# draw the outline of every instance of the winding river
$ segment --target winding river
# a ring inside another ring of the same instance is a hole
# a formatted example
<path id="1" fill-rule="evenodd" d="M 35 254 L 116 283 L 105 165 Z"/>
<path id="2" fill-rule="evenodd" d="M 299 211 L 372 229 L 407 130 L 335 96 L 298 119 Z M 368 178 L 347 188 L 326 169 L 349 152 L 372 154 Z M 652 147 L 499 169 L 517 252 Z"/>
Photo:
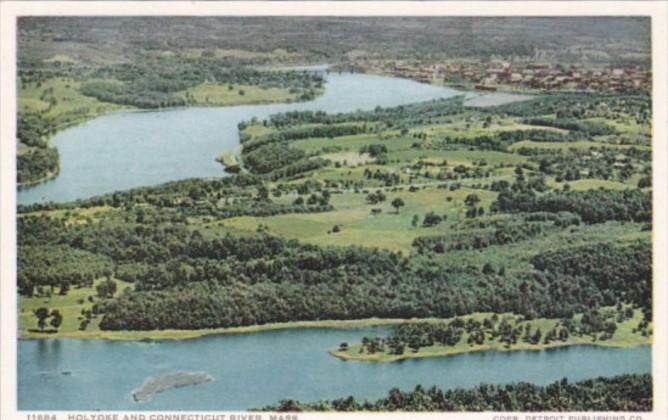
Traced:
<path id="1" fill-rule="evenodd" d="M 276 113 L 299 110 L 318 110 L 333 113 L 373 109 L 377 106 L 390 107 L 404 104 L 454 96 L 463 94 L 451 89 L 418 83 L 410 80 L 362 74 L 332 73 L 326 75 L 326 92 L 314 101 L 283 104 L 178 109 L 147 112 L 119 112 L 100 117 L 57 134 L 52 141 L 60 152 L 61 172 L 54 180 L 18 191 L 17 204 L 29 204 L 49 201 L 64 202 L 120 190 L 194 177 L 214 177 L 225 176 L 222 166 L 214 160 L 225 151 L 235 150 L 239 146 L 238 123 L 255 117 L 262 119 Z"/>
<path id="2" fill-rule="evenodd" d="M 546 351 L 489 352 L 389 363 L 342 361 L 327 354 L 341 342 L 359 342 L 363 336 L 386 334 L 387 327 L 353 329 L 296 329 L 247 334 L 211 336 L 187 341 L 121 342 L 94 340 L 23 340 L 18 342 L 18 407 L 24 410 L 95 410 L 244 409 L 261 407 L 288 398 L 310 401 L 348 396 L 373 399 L 383 397 L 393 386 L 408 390 L 418 384 L 448 388 L 457 386 L 470 387 L 482 382 L 501 383 L 524 381 L 544 384 L 566 377 L 573 380 L 627 373 L 646 373 L 651 371 L 651 350 L 649 346 L 621 349 L 582 346 Z M 237 124 L 252 117 L 263 118 L 273 113 L 296 110 L 318 110 L 340 112 L 386 107 L 456 95 L 461 92 L 400 79 L 360 74 L 328 74 L 326 94 L 311 102 L 214 108 L 194 108 L 152 112 L 121 112 L 101 117 L 59 133 L 53 141 L 61 153 L 61 174 L 52 181 L 18 192 L 18 203 L 25 204 L 47 201 L 68 201 L 118 190 L 187 178 L 225 176 L 215 157 L 238 146 Z M 134 402 L 131 394 L 149 378 L 179 371 L 203 371 L 214 377 L 214 382 L 164 392 L 143 403 Z"/>

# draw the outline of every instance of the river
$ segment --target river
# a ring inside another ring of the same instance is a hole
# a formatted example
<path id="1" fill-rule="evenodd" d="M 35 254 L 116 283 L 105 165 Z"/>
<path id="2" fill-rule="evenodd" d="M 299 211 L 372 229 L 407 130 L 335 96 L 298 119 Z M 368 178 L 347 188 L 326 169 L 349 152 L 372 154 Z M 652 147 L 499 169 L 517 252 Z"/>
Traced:
<path id="1" fill-rule="evenodd" d="M 120 190 L 194 177 L 213 177 L 226 176 L 222 166 L 214 160 L 224 152 L 234 150 L 239 146 L 238 123 L 255 117 L 262 119 L 276 113 L 299 110 L 319 110 L 331 113 L 371 110 L 377 106 L 388 107 L 464 94 L 452 89 L 425 84 L 405 79 L 350 73 L 331 73 L 326 75 L 326 92 L 313 101 L 282 104 L 173 109 L 148 112 L 123 111 L 100 117 L 58 133 L 52 141 L 60 153 L 60 174 L 53 180 L 18 191 L 17 198 L 18 205 L 49 201 L 64 202 Z"/>
<path id="2" fill-rule="evenodd" d="M 437 358 L 416 359 L 393 363 L 344 361 L 329 355 L 328 350 L 335 349 L 340 342 L 359 342 L 363 336 L 386 335 L 388 327 L 354 329 L 294 329 L 245 334 L 210 336 L 186 341 L 128 342 L 93 340 L 38 340 L 20 341 L 18 345 L 18 409 L 81 410 L 166 410 L 175 409 L 198 410 L 238 410 L 263 407 L 283 399 L 316 400 L 353 396 L 371 399 L 381 398 L 393 387 L 411 391 L 417 384 L 446 388 L 475 386 L 481 383 L 505 383 L 523 381 L 545 384 L 567 377 L 570 381 L 628 373 L 647 373 L 651 371 L 651 347 L 615 348 L 579 346 L 542 351 L 484 352 Z M 146 378 L 173 373 L 178 371 L 203 371 L 214 377 L 214 382 L 163 392 L 142 403 L 134 402 L 131 391 L 141 387 Z"/>

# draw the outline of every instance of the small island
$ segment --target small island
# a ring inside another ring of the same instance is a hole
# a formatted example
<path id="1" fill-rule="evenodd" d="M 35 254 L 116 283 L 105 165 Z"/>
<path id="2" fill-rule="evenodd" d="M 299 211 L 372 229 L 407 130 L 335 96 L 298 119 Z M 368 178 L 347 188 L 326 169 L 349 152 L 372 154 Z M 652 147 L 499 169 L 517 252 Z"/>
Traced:
<path id="1" fill-rule="evenodd" d="M 206 383 L 213 381 L 213 377 L 203 372 L 177 372 L 177 373 L 156 377 L 151 377 L 147 379 L 141 387 L 133 392 L 133 397 L 136 402 L 143 402 L 151 399 L 156 394 L 171 389 Z"/>

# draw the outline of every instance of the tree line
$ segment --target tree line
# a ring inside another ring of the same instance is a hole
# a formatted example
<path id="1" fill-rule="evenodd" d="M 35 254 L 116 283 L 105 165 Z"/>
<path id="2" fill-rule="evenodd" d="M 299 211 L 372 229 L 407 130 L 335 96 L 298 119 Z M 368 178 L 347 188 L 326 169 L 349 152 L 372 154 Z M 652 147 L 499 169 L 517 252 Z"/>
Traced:
<path id="1" fill-rule="evenodd" d="M 465 339 L 468 346 L 472 348 L 494 341 L 503 344 L 505 348 L 510 348 L 520 342 L 532 345 L 548 344 L 559 341 L 565 342 L 572 336 L 590 336 L 593 342 L 612 339 L 617 329 L 617 324 L 634 317 L 633 307 L 619 304 L 613 308 L 589 308 L 582 314 L 574 314 L 569 318 L 563 318 L 557 321 L 552 328 L 543 330 L 524 316 L 502 315 L 495 314 L 479 319 L 471 318 L 455 318 L 450 321 L 407 323 L 394 326 L 390 334 L 384 337 L 363 337 L 359 353 L 374 354 L 380 352 L 395 355 L 403 355 L 408 349 L 416 354 L 422 347 L 443 346 L 454 347 Z M 635 331 L 648 336 L 647 327 L 643 319 L 636 327 Z M 341 343 L 339 350 L 347 350 L 349 343 Z"/>
<path id="2" fill-rule="evenodd" d="M 28 147 L 28 151 L 21 153 L 20 151 L 17 156 L 17 181 L 19 184 L 24 183 L 33 183 L 59 171 L 59 156 L 57 150 L 48 144 L 48 136 L 55 131 L 54 122 L 38 113 L 31 113 L 19 112 L 17 118 L 17 139 L 19 143 Z"/>
<path id="3" fill-rule="evenodd" d="M 66 279 L 71 273 L 86 272 L 98 277 L 109 258 L 115 275 L 135 283 L 136 290 L 109 300 L 105 308 L 101 327 L 110 329 L 206 328 L 316 319 L 356 319 L 372 317 L 403 318 L 439 316 L 450 317 L 477 312 L 511 312 L 528 316 L 567 317 L 583 312 L 592 305 L 611 305 L 631 303 L 646 309 L 651 308 L 651 247 L 649 241 L 613 244 L 597 243 L 582 247 L 559 247 L 558 263 L 546 263 L 558 257 L 548 253 L 534 257 L 536 271 L 506 273 L 499 270 L 472 271 L 467 268 L 431 264 L 425 259 L 404 257 L 392 252 L 351 247 L 320 247 L 277 238 L 265 233 L 214 238 L 203 237 L 183 220 L 175 209 L 172 216 L 164 218 L 165 210 L 139 207 L 124 214 L 145 212 L 143 221 L 131 220 L 123 224 L 112 222 L 66 225 L 59 219 L 28 215 L 19 218 L 19 272 L 32 273 L 29 283 L 36 286 L 58 284 L 54 279 Z M 606 268 L 598 271 L 589 268 L 591 264 Z M 59 276 L 52 275 L 53 267 L 58 267 Z M 59 252 L 43 252 L 54 246 Z M 27 281 L 22 293 L 30 293 Z M 565 272 L 559 266 L 576 268 Z"/>
<path id="4" fill-rule="evenodd" d="M 482 223 L 483 226 L 476 229 L 468 229 L 443 235 L 434 235 L 417 237 L 412 245 L 418 254 L 424 254 L 429 252 L 442 253 L 454 250 L 479 250 L 495 245 L 502 245 L 514 243 L 548 234 L 570 226 L 580 224 L 580 217 L 570 212 L 561 212 L 557 213 L 550 213 L 549 219 L 544 221 L 529 220 L 532 217 L 518 217 L 507 220 L 499 220 L 488 223 Z"/>
<path id="5" fill-rule="evenodd" d="M 235 85 L 251 85 L 266 88 L 276 87 L 289 89 L 300 94 L 302 99 L 313 99 L 316 89 L 322 89 L 324 80 L 320 74 L 313 72 L 283 71 L 261 71 L 240 64 L 238 60 L 197 57 L 186 60 L 182 58 L 162 58 L 141 59 L 134 62 L 101 66 L 95 69 L 81 86 L 81 91 L 84 95 L 93 97 L 101 101 L 133 106 L 140 108 L 161 108 L 187 105 L 190 99 L 180 93 L 199 84 L 210 82 L 228 85 L 233 90 Z"/>
<path id="6" fill-rule="evenodd" d="M 482 384 L 468 389 L 457 388 L 444 391 L 437 387 L 425 388 L 419 384 L 413 391 L 402 391 L 397 388 L 391 389 L 386 397 L 373 401 L 355 399 L 353 396 L 327 401 L 307 403 L 294 400 L 282 400 L 276 404 L 264 407 L 262 411 L 296 412 L 307 411 L 366 411 L 379 412 L 396 411 L 417 412 L 428 411 L 437 412 L 466 411 L 504 411 L 523 412 L 554 411 L 558 412 L 577 411 L 647 412 L 652 410 L 653 404 L 652 376 L 648 374 L 628 374 L 608 378 L 602 377 L 572 383 L 565 378 L 546 385 L 539 385 L 523 382 L 501 385 Z"/>
<path id="7" fill-rule="evenodd" d="M 549 212 L 553 213 L 564 212 L 570 212 L 580 217 L 583 222 L 588 224 L 601 223 L 611 220 L 645 222 L 651 222 L 652 206 L 652 196 L 651 192 L 627 189 L 622 191 L 599 189 L 595 189 L 583 191 L 556 191 L 539 194 L 535 190 L 526 188 L 516 189 L 509 188 L 501 190 L 495 202 L 489 207 L 492 211 L 516 213 L 521 212 Z"/>

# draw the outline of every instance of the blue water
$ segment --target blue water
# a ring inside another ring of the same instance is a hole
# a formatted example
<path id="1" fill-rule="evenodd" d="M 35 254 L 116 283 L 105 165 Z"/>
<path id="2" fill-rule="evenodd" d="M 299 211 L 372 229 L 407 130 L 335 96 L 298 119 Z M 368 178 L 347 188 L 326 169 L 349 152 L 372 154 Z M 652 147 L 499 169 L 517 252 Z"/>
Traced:
<path id="1" fill-rule="evenodd" d="M 159 410 L 238 410 L 262 407 L 288 398 L 309 401 L 349 396 L 372 399 L 382 398 L 393 387 L 411 391 L 418 383 L 424 386 L 437 385 L 443 388 L 475 386 L 483 382 L 496 384 L 520 381 L 546 384 L 565 377 L 572 381 L 628 373 L 649 373 L 651 369 L 651 348 L 647 346 L 632 348 L 612 348 L 580 346 L 543 351 L 483 352 L 448 357 L 417 359 L 394 363 L 380 363 L 340 360 L 327 354 L 341 342 L 359 342 L 363 336 L 385 335 L 387 327 L 348 330 L 316 329 L 298 329 L 234 335 L 219 335 L 184 341 L 140 342 L 120 342 L 93 340 L 40 340 L 20 341 L 18 345 L 18 408 L 26 410 L 48 409 Z M 166 391 L 143 403 L 134 402 L 131 393 L 142 385 L 147 377 L 173 373 L 179 371 L 205 371 L 215 378 L 215 382 Z"/>
<path id="2" fill-rule="evenodd" d="M 359 74 L 341 74 L 333 73 L 326 76 L 327 80 L 325 93 L 313 101 L 300 103 L 164 110 L 152 112 L 121 112 L 100 117 L 57 134 L 52 141 L 60 153 L 61 174 L 53 180 L 18 192 L 17 203 L 22 204 L 50 201 L 62 202 L 140 186 L 155 185 L 165 182 L 194 177 L 208 177 L 225 176 L 222 166 L 214 160 L 224 152 L 234 150 L 239 144 L 237 123 L 256 117 L 263 119 L 274 113 L 298 110 L 320 110 L 332 113 L 373 109 L 377 106 L 388 107 L 463 94 L 451 89 L 419 83 L 405 79 Z"/>

